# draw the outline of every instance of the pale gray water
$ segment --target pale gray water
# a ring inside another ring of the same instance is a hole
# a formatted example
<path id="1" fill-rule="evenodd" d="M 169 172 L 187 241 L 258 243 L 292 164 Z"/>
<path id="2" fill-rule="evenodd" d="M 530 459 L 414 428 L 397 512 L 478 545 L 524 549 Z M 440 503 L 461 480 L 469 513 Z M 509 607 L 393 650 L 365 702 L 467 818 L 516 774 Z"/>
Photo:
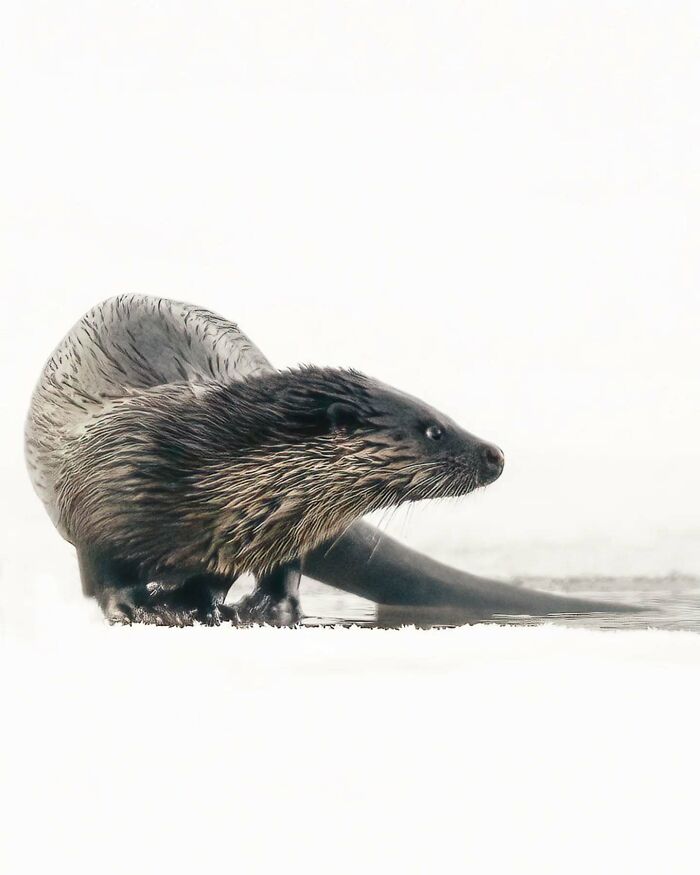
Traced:
<path id="1" fill-rule="evenodd" d="M 514 625 L 535 625 L 545 622 L 592 629 L 642 629 L 653 628 L 700 632 L 700 578 L 692 575 L 670 575 L 655 577 L 533 577 L 521 580 L 522 585 L 545 591 L 624 603 L 643 608 L 643 612 L 626 614 L 610 613 L 534 616 L 512 616 L 495 618 L 491 621 Z M 469 616 L 449 610 L 379 607 L 361 598 L 337 591 L 305 578 L 302 590 L 302 602 L 307 625 L 330 624 L 380 626 L 418 625 L 423 626 L 461 625 L 471 622 Z"/>

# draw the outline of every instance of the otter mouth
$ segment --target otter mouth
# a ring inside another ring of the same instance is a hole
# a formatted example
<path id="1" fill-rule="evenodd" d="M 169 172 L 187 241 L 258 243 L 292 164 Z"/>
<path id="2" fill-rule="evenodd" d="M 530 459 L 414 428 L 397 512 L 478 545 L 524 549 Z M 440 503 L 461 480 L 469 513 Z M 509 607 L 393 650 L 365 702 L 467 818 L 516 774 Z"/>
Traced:
<path id="1" fill-rule="evenodd" d="M 503 472 L 505 461 L 502 450 L 492 444 L 482 444 L 465 459 L 457 459 L 453 463 L 451 476 L 435 483 L 436 489 L 433 497 L 454 498 L 460 496 L 467 495 L 492 483 L 500 477 Z"/>

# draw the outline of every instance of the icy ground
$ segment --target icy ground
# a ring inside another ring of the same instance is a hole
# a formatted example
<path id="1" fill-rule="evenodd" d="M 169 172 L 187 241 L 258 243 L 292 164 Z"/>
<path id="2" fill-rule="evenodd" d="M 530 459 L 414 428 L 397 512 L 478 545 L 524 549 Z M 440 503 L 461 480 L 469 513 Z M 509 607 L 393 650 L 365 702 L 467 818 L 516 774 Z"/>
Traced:
<path id="1" fill-rule="evenodd" d="M 521 873 L 697 872 L 697 821 L 700 799 L 697 698 L 700 636 L 679 632 L 595 632 L 557 628 L 468 627 L 443 631 L 344 629 L 106 628 L 87 605 L 60 608 L 53 625 L 2 633 L 2 872 L 11 875 L 50 872 L 99 873 L 329 871 Z"/>
<path id="2" fill-rule="evenodd" d="M 700 805 L 699 717 L 700 634 L 661 631 L 596 632 L 583 629 L 479 626 L 447 630 L 106 628 L 94 606 L 80 597 L 74 551 L 58 538 L 32 495 L 5 510 L 0 568 L 1 694 L 0 873 L 7 875 L 59 872 L 131 875 L 236 872 L 328 872 L 617 873 L 697 873 L 697 822 Z M 636 572 L 697 574 L 697 539 L 687 537 L 639 562 L 640 550 L 605 554 L 571 546 L 525 553 L 513 541 L 498 550 L 474 550 L 464 565 L 486 573 L 497 566 L 509 573 Z"/>

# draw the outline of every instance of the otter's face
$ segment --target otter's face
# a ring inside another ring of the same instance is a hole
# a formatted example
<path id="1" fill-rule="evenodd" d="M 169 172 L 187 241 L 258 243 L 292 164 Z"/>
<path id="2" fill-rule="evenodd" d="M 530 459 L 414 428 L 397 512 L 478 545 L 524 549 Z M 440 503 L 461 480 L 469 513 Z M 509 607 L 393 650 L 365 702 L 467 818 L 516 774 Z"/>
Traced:
<path id="1" fill-rule="evenodd" d="M 196 492 L 196 507 L 216 510 L 217 542 L 228 545 L 223 552 L 235 558 L 236 568 L 265 570 L 299 556 L 344 530 L 355 519 L 372 511 L 422 499 L 464 495 L 495 480 L 502 472 L 504 461 L 502 451 L 463 430 L 457 424 L 424 403 L 354 371 L 307 367 L 268 375 L 246 382 L 218 387 L 203 399 L 195 439 L 185 444 L 200 447 L 205 439 L 208 456 L 204 465 L 199 454 L 195 461 L 197 482 L 203 483 Z"/>
<path id="2" fill-rule="evenodd" d="M 465 495 L 496 480 L 504 468 L 504 454 L 497 446 L 483 441 L 461 428 L 452 420 L 417 399 L 381 386 L 371 396 L 372 414 L 353 421 L 352 410 L 344 405 L 328 412 L 337 419 L 338 428 L 353 431 L 353 424 L 357 427 L 356 439 L 359 450 L 353 463 L 364 462 L 368 474 L 379 469 L 384 472 L 384 486 L 390 485 L 390 496 L 385 488 L 382 492 L 382 504 L 398 504 L 422 499 Z"/>

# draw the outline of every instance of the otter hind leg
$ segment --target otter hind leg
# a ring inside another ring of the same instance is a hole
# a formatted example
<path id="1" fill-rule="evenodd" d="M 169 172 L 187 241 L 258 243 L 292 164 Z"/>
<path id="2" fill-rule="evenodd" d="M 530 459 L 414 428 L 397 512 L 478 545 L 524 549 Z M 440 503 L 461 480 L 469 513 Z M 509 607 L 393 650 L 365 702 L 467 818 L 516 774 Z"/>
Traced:
<path id="1" fill-rule="evenodd" d="M 298 595 L 301 576 L 300 564 L 295 562 L 280 567 L 269 573 L 258 577 L 255 590 L 236 605 L 222 606 L 222 614 L 239 624 L 263 624 L 277 626 L 293 626 L 298 624 L 302 618 Z"/>
<path id="2" fill-rule="evenodd" d="M 211 574 L 187 572 L 165 572 L 145 581 L 134 565 L 110 557 L 89 547 L 79 546 L 77 550 L 82 584 L 84 593 L 95 597 L 107 620 L 113 624 L 140 623 L 169 626 L 188 626 L 196 622 L 216 626 L 224 619 L 219 610 L 233 581 Z"/>
<path id="3" fill-rule="evenodd" d="M 110 557 L 103 551 L 84 545 L 76 546 L 83 594 L 96 599 L 106 619 L 112 623 L 131 623 L 138 607 L 140 586 L 136 567 L 132 565 Z"/>

